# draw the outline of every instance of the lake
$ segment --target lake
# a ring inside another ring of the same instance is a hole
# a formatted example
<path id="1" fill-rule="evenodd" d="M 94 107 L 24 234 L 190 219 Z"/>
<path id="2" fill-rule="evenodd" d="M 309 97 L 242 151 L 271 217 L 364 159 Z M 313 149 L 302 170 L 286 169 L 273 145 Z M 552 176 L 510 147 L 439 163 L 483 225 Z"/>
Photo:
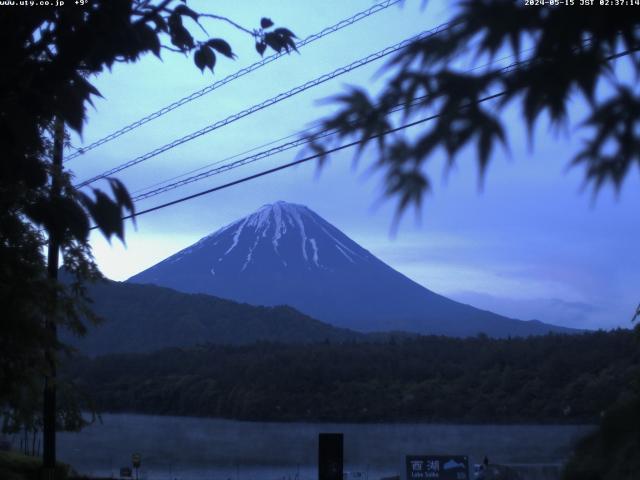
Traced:
<path id="1" fill-rule="evenodd" d="M 138 452 L 142 457 L 140 480 L 315 480 L 317 476 L 317 439 L 320 432 L 344 432 L 345 471 L 350 472 L 349 480 L 378 480 L 382 477 L 401 474 L 404 456 L 410 454 L 468 454 L 470 463 L 480 463 L 485 455 L 494 463 L 540 466 L 562 464 L 568 457 L 576 441 L 595 427 L 591 426 L 469 425 L 401 424 L 340 424 L 244 422 L 218 419 L 124 414 L 102 415 L 102 422 L 88 427 L 79 433 L 62 433 L 58 435 L 58 456 L 81 473 L 109 477 L 118 477 L 120 466 L 131 466 L 131 453 Z"/>

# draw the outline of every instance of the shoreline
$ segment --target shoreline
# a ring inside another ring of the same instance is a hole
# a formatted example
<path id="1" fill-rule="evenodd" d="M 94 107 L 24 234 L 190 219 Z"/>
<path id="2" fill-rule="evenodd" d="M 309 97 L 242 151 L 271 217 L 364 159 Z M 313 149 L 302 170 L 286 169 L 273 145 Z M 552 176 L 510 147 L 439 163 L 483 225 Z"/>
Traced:
<path id="1" fill-rule="evenodd" d="M 253 424 L 306 424 L 310 425 L 323 424 L 337 424 L 365 426 L 370 425 L 413 425 L 462 426 L 493 426 L 536 427 L 566 426 L 585 427 L 597 427 L 600 422 L 574 421 L 568 421 L 562 422 L 558 421 L 526 422 L 522 421 L 512 422 L 484 421 L 446 420 L 410 419 L 384 419 L 377 421 L 363 420 L 365 421 L 332 419 L 252 419 L 229 417 L 214 417 L 202 415 L 184 415 L 172 413 L 164 413 L 115 410 L 106 410 L 102 412 L 95 412 L 96 416 L 105 415 L 134 415 L 147 417 L 197 419 L 214 420 Z"/>

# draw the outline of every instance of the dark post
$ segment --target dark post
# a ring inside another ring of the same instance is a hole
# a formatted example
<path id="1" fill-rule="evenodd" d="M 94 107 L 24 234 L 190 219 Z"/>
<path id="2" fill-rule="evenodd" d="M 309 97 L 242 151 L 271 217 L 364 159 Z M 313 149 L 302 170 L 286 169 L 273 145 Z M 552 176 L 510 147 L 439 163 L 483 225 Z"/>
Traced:
<path id="1" fill-rule="evenodd" d="M 43 480 L 55 480 L 56 450 L 56 369 L 54 352 L 48 349 L 45 354 L 49 369 L 49 375 L 45 377 L 44 384 L 43 413 Z M 63 157 L 64 123 L 59 117 L 55 122 L 54 142 L 52 163 L 51 198 L 54 199 L 60 195 Z M 55 281 L 58 276 L 59 254 L 59 240 L 54 232 L 49 232 L 48 249 L 48 277 Z M 51 301 L 51 309 L 49 315 L 45 320 L 45 326 L 52 338 L 54 343 L 57 339 L 57 331 L 55 317 L 57 299 L 54 295 Z"/>
<path id="2" fill-rule="evenodd" d="M 319 433 L 318 480 L 343 480 L 343 433 Z"/>

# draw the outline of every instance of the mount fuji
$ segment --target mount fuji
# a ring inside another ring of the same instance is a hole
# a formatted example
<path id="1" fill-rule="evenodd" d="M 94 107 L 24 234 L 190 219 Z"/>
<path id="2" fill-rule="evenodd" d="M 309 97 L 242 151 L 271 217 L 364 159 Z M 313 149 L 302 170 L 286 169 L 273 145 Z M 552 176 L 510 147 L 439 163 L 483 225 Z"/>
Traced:
<path id="1" fill-rule="evenodd" d="M 256 305 L 289 305 L 312 317 L 330 324 L 363 332 L 396 331 L 455 336 L 471 336 L 482 332 L 495 337 L 536 335 L 551 332 L 567 333 L 576 331 L 534 321 L 515 320 L 450 300 L 416 283 L 387 265 L 307 207 L 284 202 L 278 202 L 264 206 L 255 212 L 203 238 L 193 245 L 130 278 L 127 282 L 157 285 L 188 293 L 203 293 Z"/>

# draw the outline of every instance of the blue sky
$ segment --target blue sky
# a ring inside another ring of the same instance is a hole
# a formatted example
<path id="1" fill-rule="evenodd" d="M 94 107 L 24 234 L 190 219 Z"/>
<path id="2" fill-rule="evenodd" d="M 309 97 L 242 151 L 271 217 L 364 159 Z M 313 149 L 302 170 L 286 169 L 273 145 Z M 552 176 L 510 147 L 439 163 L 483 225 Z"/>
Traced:
<path id="1" fill-rule="evenodd" d="M 583 190 L 583 171 L 566 167 L 585 132 L 572 129 L 557 135 L 542 122 L 535 133 L 534 149 L 530 149 L 518 110 L 504 113 L 511 140 L 510 152 L 495 152 L 482 192 L 479 188 L 474 150 L 464 151 L 454 169 L 445 176 L 442 157 L 436 154 L 426 167 L 435 188 L 418 216 L 413 211 L 404 216 L 396 235 L 390 234 L 395 210 L 394 200 L 382 200 L 380 175 L 368 172 L 366 153 L 356 169 L 351 162 L 352 152 L 337 153 L 319 174 L 315 165 L 307 164 L 139 218 L 137 230 L 128 226 L 126 247 L 94 235 L 91 240 L 99 266 L 108 277 L 122 281 L 222 226 L 272 201 L 283 200 L 307 205 L 387 263 L 428 288 L 452 298 L 510 316 L 584 328 L 628 327 L 631 314 L 640 298 L 640 256 L 637 251 L 639 190 L 637 170 L 629 176 L 620 195 L 607 188 L 594 200 L 589 190 Z M 80 181 L 259 102 L 447 20 L 453 12 L 446 2 L 430 2 L 424 11 L 419 0 L 386 10 L 267 66 L 141 128 L 68 163 Z M 162 62 L 148 56 L 135 65 L 118 65 L 94 80 L 105 98 L 96 101 L 82 139 L 72 136 L 73 145 L 86 144 L 177 99 L 258 60 L 251 39 L 222 23 L 207 23 L 210 34 L 228 39 L 239 57 L 234 61 L 219 58 L 214 76 L 200 73 L 189 58 L 165 51 Z M 132 191 L 293 133 L 330 112 L 333 106 L 318 102 L 341 91 L 348 85 L 361 85 L 374 93 L 384 82 L 373 77 L 383 63 L 378 62 L 348 74 L 122 172 L 119 176 Z M 194 9 L 226 15 L 249 27 L 257 26 L 261 16 L 269 16 L 279 25 L 288 26 L 302 38 L 374 4 L 368 0 L 305 2 L 286 0 L 263 2 L 237 1 L 224 3 L 203 1 L 189 2 Z M 140 203 L 139 210 L 292 160 L 295 153 L 288 152 Z M 572 118 L 577 121 L 584 116 L 584 106 L 578 100 L 571 105 Z"/>

